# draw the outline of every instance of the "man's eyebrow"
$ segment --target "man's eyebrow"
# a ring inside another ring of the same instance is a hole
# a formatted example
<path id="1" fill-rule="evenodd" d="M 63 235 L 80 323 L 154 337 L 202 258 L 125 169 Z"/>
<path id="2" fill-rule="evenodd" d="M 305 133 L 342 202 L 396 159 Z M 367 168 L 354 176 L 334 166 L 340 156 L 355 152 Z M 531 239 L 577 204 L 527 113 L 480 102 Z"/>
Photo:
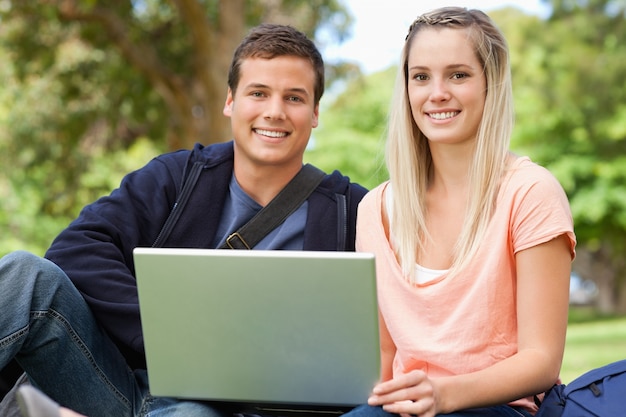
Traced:
<path id="1" fill-rule="evenodd" d="M 304 95 L 309 96 L 309 91 L 305 88 L 295 87 L 293 88 L 287 89 L 287 91 Z"/>
<path id="2" fill-rule="evenodd" d="M 248 89 L 267 89 L 270 87 L 266 85 L 261 83 L 251 83 L 244 86 L 243 87 L 243 88 Z"/>
<path id="3" fill-rule="evenodd" d="M 302 87 L 293 87 L 287 89 L 286 92 L 299 94 L 303 95 L 308 96 L 311 94 L 309 92 L 306 88 Z M 271 89 L 271 87 L 265 84 L 261 83 L 251 83 L 245 86 L 244 85 L 244 89 Z"/>

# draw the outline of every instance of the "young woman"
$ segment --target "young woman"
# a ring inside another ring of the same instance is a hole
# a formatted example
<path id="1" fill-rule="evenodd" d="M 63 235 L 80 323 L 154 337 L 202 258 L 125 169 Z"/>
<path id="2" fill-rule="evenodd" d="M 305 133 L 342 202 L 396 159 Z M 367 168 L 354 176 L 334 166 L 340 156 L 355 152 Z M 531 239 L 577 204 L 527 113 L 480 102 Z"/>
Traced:
<path id="1" fill-rule="evenodd" d="M 389 413 L 425 417 L 446 414 L 457 416 L 529 416 L 537 409 L 532 397 L 547 390 L 558 380 L 565 341 L 571 261 L 575 255 L 575 237 L 567 198 L 557 180 L 546 170 L 526 158 L 513 155 L 508 148 L 514 117 L 507 41 L 485 13 L 461 8 L 442 8 L 418 17 L 411 26 L 404 45 L 388 127 L 387 160 L 390 180 L 370 192 L 361 203 L 357 222 L 357 250 L 376 253 L 381 331 L 381 382 L 375 387 L 367 405 L 356 408 L 351 415 L 385 415 Z"/>

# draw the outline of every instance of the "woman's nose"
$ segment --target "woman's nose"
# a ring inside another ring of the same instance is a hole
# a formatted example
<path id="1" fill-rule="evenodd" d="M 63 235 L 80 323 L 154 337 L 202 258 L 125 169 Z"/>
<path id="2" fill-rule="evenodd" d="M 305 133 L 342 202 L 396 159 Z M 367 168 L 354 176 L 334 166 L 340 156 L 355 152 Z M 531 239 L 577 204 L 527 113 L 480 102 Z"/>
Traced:
<path id="1" fill-rule="evenodd" d="M 444 101 L 450 99 L 450 93 L 447 85 L 445 80 L 434 80 L 431 85 L 432 87 L 430 98 L 431 101 Z"/>

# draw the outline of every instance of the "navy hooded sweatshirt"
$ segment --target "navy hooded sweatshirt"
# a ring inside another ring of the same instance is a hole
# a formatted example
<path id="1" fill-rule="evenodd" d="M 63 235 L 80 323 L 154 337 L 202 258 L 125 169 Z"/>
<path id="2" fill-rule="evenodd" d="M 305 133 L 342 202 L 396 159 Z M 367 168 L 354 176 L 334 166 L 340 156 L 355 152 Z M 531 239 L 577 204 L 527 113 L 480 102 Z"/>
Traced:
<path id="1" fill-rule="evenodd" d="M 119 187 L 110 194 L 83 208 L 80 214 L 53 242 L 45 256 L 63 269 L 87 301 L 99 323 L 107 332 L 125 357 L 131 368 L 146 368 L 132 253 L 134 248 L 152 246 L 168 216 L 181 189 L 183 181 L 195 161 L 203 161 L 203 169 L 173 231 L 161 246 L 211 249 L 233 171 L 233 141 L 207 146 L 197 144 L 192 151 L 185 150 L 164 154 L 155 158 L 142 168 L 125 176 Z M 348 178 L 336 171 L 326 177 L 308 199 L 308 209 L 304 235 L 304 250 L 334 251 L 339 250 L 354 251 L 357 205 L 366 192 L 365 188 L 350 182 Z"/>

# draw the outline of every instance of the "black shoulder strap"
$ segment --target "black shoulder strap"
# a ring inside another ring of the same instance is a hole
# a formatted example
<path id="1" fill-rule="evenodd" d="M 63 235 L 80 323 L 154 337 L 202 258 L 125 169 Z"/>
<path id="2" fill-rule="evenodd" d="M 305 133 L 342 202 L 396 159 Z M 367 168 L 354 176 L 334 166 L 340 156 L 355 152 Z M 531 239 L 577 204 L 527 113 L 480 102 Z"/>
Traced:
<path id="1" fill-rule="evenodd" d="M 277 196 L 273 199 L 250 220 L 238 230 L 230 235 L 220 249 L 251 249 L 271 231 L 284 222 L 310 195 L 321 182 L 325 176 L 324 172 L 307 163 L 298 173 L 281 191 Z"/>
<path id="2" fill-rule="evenodd" d="M 167 219 L 152 246 L 153 247 L 160 247 L 170 235 L 182 212 L 182 210 L 186 204 L 199 176 L 204 164 L 203 162 L 198 161 L 193 164 L 187 177 L 184 181 L 181 192 L 176 201 Z"/>

